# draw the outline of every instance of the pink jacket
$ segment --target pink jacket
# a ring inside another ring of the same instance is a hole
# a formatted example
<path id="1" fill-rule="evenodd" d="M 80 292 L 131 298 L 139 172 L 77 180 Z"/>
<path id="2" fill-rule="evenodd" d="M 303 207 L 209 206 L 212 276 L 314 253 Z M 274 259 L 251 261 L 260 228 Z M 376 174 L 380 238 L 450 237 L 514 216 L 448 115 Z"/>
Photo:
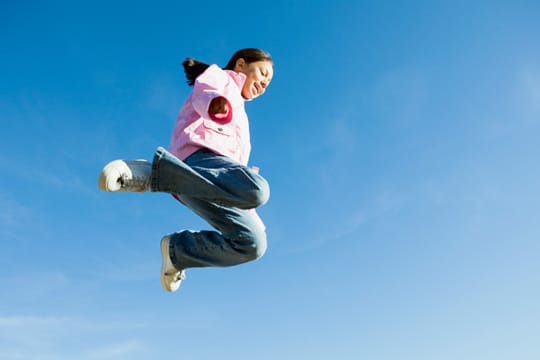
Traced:
<path id="1" fill-rule="evenodd" d="M 207 148 L 237 161 L 243 165 L 247 165 L 251 148 L 248 118 L 244 108 L 244 99 L 241 95 L 241 90 L 246 78 L 244 74 L 222 69 L 216 65 L 212 65 L 196 79 L 193 90 L 181 109 L 176 121 L 169 147 L 169 151 L 182 160 L 201 148 Z M 225 97 L 228 102 L 228 116 L 213 116 L 208 113 L 209 104 L 215 98 L 220 96 Z"/>
<path id="2" fill-rule="evenodd" d="M 241 90 L 246 78 L 244 74 L 222 69 L 216 65 L 212 65 L 196 79 L 193 90 L 180 111 L 175 124 L 169 148 L 170 152 L 182 160 L 201 148 L 207 148 L 237 161 L 243 165 L 247 165 L 251 149 L 248 117 L 244 108 L 244 99 L 241 95 Z M 215 97 L 225 97 L 228 102 L 228 114 L 224 116 L 213 116 L 208 113 L 209 104 Z M 249 211 L 263 231 L 266 227 L 253 208 Z"/>

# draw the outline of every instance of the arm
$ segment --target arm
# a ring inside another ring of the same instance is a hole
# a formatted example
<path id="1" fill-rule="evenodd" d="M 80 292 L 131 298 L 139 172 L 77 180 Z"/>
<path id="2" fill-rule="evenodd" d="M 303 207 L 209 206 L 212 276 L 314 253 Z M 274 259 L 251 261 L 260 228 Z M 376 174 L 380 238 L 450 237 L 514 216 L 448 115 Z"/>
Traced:
<path id="1" fill-rule="evenodd" d="M 226 124 L 232 120 L 232 107 L 228 99 L 222 95 L 229 80 L 228 75 L 215 65 L 212 65 L 202 74 L 195 81 L 192 99 L 192 103 L 195 110 L 201 117 L 210 119 L 222 124 Z"/>
<path id="2" fill-rule="evenodd" d="M 219 123 L 224 124 L 229 123 L 232 119 L 232 107 L 230 103 L 224 96 L 219 96 L 212 99 L 208 108 L 208 112 L 211 119 Z"/>

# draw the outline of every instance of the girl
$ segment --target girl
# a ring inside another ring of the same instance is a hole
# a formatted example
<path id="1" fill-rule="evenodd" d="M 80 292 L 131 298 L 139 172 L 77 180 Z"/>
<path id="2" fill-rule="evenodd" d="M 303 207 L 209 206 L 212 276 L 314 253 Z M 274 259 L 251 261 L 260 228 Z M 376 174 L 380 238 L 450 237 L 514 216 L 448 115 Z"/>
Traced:
<path id="1" fill-rule="evenodd" d="M 248 48 L 235 53 L 224 69 L 188 58 L 183 64 L 188 83 L 193 89 L 178 115 L 168 150 L 159 146 L 151 163 L 145 160 L 115 160 L 106 165 L 99 176 L 98 185 L 102 191 L 161 192 L 170 193 L 219 231 L 193 231 L 185 230 L 164 236 L 161 241 L 162 264 L 160 277 L 163 288 L 168 291 L 176 291 L 185 277 L 185 269 L 195 267 L 230 266 L 257 259 L 263 255 L 266 249 L 266 237 L 265 228 L 254 209 L 268 201 L 269 187 L 265 179 L 259 175 L 257 169 L 247 167 L 251 147 L 248 121 L 243 102 L 254 99 L 264 94 L 273 77 L 273 61 L 269 54 L 260 49 Z"/>

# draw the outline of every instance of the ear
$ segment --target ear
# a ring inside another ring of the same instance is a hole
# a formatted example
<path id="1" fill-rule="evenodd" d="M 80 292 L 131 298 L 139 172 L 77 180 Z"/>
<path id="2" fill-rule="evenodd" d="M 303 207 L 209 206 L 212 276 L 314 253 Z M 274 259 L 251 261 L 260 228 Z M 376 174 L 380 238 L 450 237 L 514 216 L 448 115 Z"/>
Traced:
<path id="1" fill-rule="evenodd" d="M 241 72 L 244 68 L 246 64 L 245 60 L 243 58 L 239 58 L 236 62 L 235 64 L 234 71 L 237 72 Z"/>

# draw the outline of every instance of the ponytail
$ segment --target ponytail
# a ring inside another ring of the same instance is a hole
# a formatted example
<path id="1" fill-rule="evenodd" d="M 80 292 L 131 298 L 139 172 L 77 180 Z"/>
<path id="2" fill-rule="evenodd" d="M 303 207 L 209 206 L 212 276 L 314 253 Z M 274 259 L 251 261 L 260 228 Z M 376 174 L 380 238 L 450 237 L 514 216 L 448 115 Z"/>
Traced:
<path id="1" fill-rule="evenodd" d="M 185 75 L 189 86 L 193 86 L 197 77 L 203 73 L 210 65 L 192 58 L 186 58 L 186 60 L 182 63 L 184 70 Z"/>

